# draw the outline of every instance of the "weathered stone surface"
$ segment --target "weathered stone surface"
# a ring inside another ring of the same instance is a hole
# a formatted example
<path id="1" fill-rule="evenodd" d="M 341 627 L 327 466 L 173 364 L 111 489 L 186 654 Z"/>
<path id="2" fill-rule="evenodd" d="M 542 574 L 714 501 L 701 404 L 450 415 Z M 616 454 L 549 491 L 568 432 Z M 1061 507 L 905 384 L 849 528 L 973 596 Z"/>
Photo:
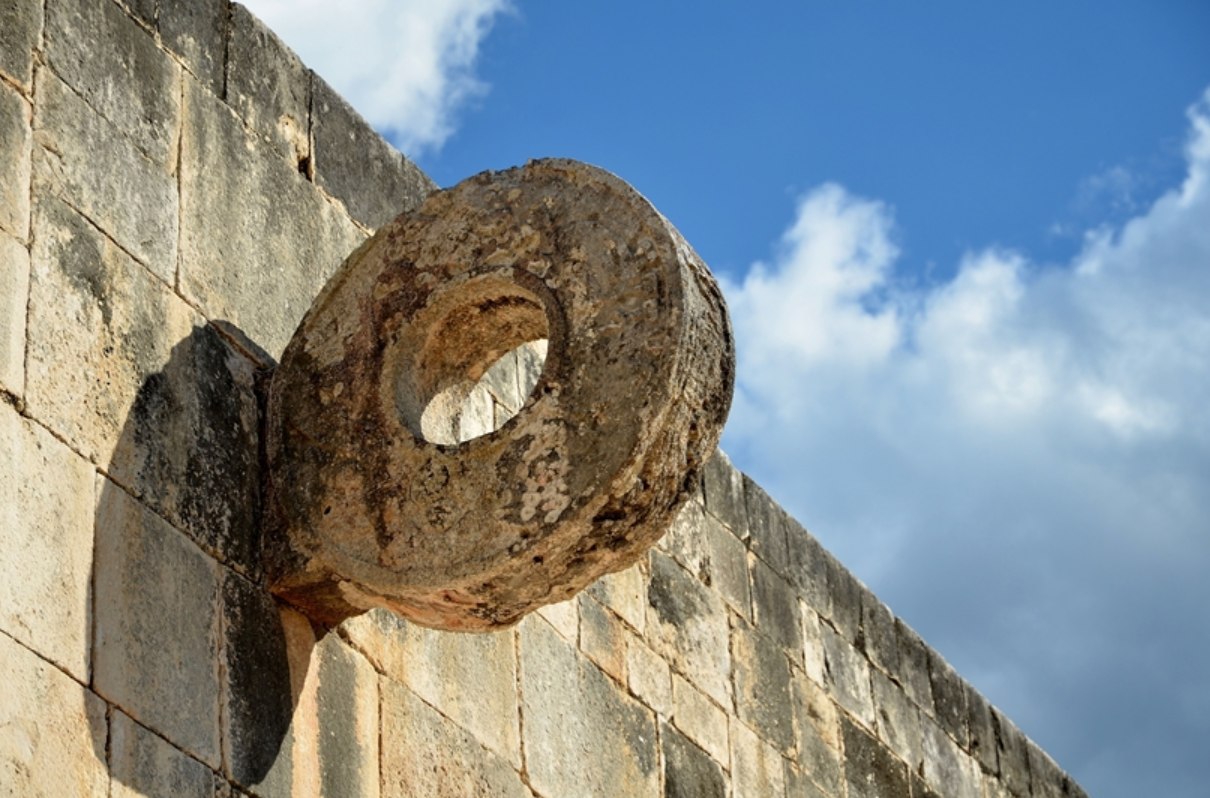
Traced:
<path id="1" fill-rule="evenodd" d="M 720 765 L 696 745 L 670 726 L 661 724 L 660 733 L 664 764 L 664 798 L 728 798 L 727 781 Z"/>
<path id="2" fill-rule="evenodd" d="M 751 571 L 753 614 L 756 627 L 769 636 L 786 650 L 794 661 L 801 666 L 804 642 L 798 595 L 784 578 L 757 556 L 750 555 L 749 566 Z"/>
<path id="3" fill-rule="evenodd" d="M 438 187 L 433 182 L 370 127 L 364 119 L 318 75 L 312 75 L 312 132 L 314 144 L 314 166 L 316 182 L 333 196 L 342 201 L 353 218 L 372 229 L 382 226 L 404 211 L 417 207 L 429 193 Z"/>
<path id="4" fill-rule="evenodd" d="M 837 631 L 843 636 L 848 643 L 859 648 L 863 647 L 861 623 L 862 609 L 864 598 L 868 591 L 847 568 L 831 555 L 825 552 L 825 558 L 831 609 L 829 617 Z"/>
<path id="5" fill-rule="evenodd" d="M 0 81 L 0 233 L 6 232 L 21 241 L 26 241 L 29 233 L 31 163 L 31 109 L 26 100 L 13 88 Z"/>
<path id="6" fill-rule="evenodd" d="M 647 636 L 654 649 L 679 671 L 722 706 L 731 706 L 731 661 L 728 644 L 729 628 L 726 608 L 717 593 L 705 587 L 667 556 L 654 551 L 651 555 L 651 577 L 648 587 L 648 601 Z"/>
<path id="7" fill-rule="evenodd" d="M 603 795 L 656 796 L 659 791 L 659 758 L 653 714 L 616 688 L 604 674 L 576 654 L 575 650 L 545 623 L 532 618 L 520 625 L 521 685 L 525 761 L 531 784 L 540 795 Z"/>
<path id="8" fill-rule="evenodd" d="M 313 174 L 310 138 L 311 74 L 297 57 L 280 39 L 242 5 L 231 4 L 231 25 L 227 53 L 226 91 L 228 101 L 246 123 L 260 138 L 272 143 L 272 150 L 260 150 L 260 156 L 269 159 L 279 154 L 287 156 L 295 171 L 309 178 Z M 335 263 L 321 265 L 334 269 Z"/>
<path id="9" fill-rule="evenodd" d="M 862 722 L 870 729 L 874 728 L 875 717 L 870 682 L 870 667 L 865 657 L 828 625 L 822 624 L 821 629 L 821 640 L 825 656 L 825 668 L 827 675 L 827 683 L 838 703 Z"/>
<path id="10" fill-rule="evenodd" d="M 821 686 L 827 684 L 827 671 L 826 656 L 823 646 L 821 628 L 822 624 L 817 614 L 808 606 L 803 601 L 800 605 L 800 615 L 802 620 L 803 652 L 803 664 L 806 675 Z"/>
<path id="11" fill-rule="evenodd" d="M 236 782 L 256 791 L 257 795 L 277 797 L 291 795 L 294 778 L 293 749 L 297 741 L 291 726 L 297 704 L 301 707 L 297 714 L 300 726 L 313 726 L 314 701 L 300 704 L 315 641 L 307 621 L 280 609 L 266 591 L 239 575 L 225 571 L 222 592 L 223 632 L 223 759 L 227 775 Z"/>
<path id="12" fill-rule="evenodd" d="M 846 717 L 841 717 L 841 723 L 845 757 L 845 771 L 848 798 L 898 798 L 911 794 L 906 766 L 876 739 Z"/>
<path id="13" fill-rule="evenodd" d="M 984 771 L 994 774 L 999 774 L 998 755 L 995 728 L 991 706 L 987 699 L 983 696 L 968 683 L 964 683 L 966 688 L 967 721 L 969 732 L 969 751 L 976 759 Z"/>
<path id="14" fill-rule="evenodd" d="M 869 591 L 865 591 L 862 596 L 862 627 L 865 651 L 871 662 L 891 674 L 897 674 L 899 669 L 899 647 L 895 629 L 895 618 L 890 609 Z"/>
<path id="15" fill-rule="evenodd" d="M 786 790 L 785 767 L 782 755 L 773 747 L 758 736 L 743 723 L 731 717 L 730 725 L 732 798 L 770 798 L 784 795 Z"/>
<path id="16" fill-rule="evenodd" d="M 629 567 L 617 572 L 604 575 L 588 588 L 587 593 L 602 604 L 609 608 L 634 629 L 641 633 L 645 630 L 647 597 L 646 593 L 647 573 L 644 559 Z"/>
<path id="17" fill-rule="evenodd" d="M 45 40 L 48 61 L 54 72 L 84 100 L 93 112 L 102 116 L 168 174 L 175 161 L 180 120 L 179 96 L 180 67 L 162 50 L 157 47 L 151 34 L 133 21 L 116 3 L 91 0 L 56 0 L 47 4 Z M 95 168 L 100 167 L 108 180 L 114 181 L 120 173 L 106 153 L 100 158 L 96 148 L 102 139 L 88 141 Z M 45 102 L 44 88 L 39 87 L 39 105 Z M 42 127 L 54 131 L 53 124 Z"/>
<path id="18" fill-rule="evenodd" d="M 786 530 L 788 519 L 786 512 L 757 484 L 748 475 L 743 475 L 743 490 L 748 526 L 748 545 L 753 552 L 784 577 L 790 573 L 790 564 L 788 552 Z"/>
<path id="19" fill-rule="evenodd" d="M 520 777 L 507 763 L 483 748 L 468 734 L 449 722 L 404 687 L 384 678 L 381 682 L 382 702 L 382 795 L 386 798 L 533 798 Z"/>
<path id="20" fill-rule="evenodd" d="M 6 233 L 0 232 L 0 388 L 20 398 L 24 391 L 24 363 L 26 340 L 26 317 L 29 292 L 29 252 L 24 246 Z"/>
<path id="21" fill-rule="evenodd" d="M 728 720 L 725 712 L 680 675 L 672 674 L 673 711 L 670 719 L 682 732 L 726 768 L 729 764 Z"/>
<path id="22" fill-rule="evenodd" d="M 933 713 L 933 698 L 928 666 L 930 650 L 919 635 L 909 626 L 900 619 L 896 617 L 895 626 L 899 652 L 899 667 L 896 674 L 906 693 L 914 702 L 928 713 Z"/>
<path id="23" fill-rule="evenodd" d="M 820 543 L 802 526 L 792 518 L 788 518 L 786 526 L 786 534 L 789 564 L 789 579 L 799 591 L 804 600 L 818 613 L 826 617 L 832 617 L 831 597 L 828 586 L 828 564 L 829 556 Z"/>
<path id="24" fill-rule="evenodd" d="M 15 82 L 28 93 L 32 86 L 33 52 L 40 42 L 43 22 L 43 0 L 18 0 L 0 5 L 0 72 Z"/>
<path id="25" fill-rule="evenodd" d="M 579 634 L 579 621 L 578 598 L 574 597 L 565 601 L 540 607 L 536 612 L 566 639 L 574 645 L 578 644 Z"/>
<path id="26" fill-rule="evenodd" d="M 319 734 L 317 755 L 322 795 L 326 798 L 378 798 L 380 785 L 379 762 L 379 703 L 378 676 L 368 662 L 349 648 L 336 635 L 326 635 L 314 651 L 319 661 L 319 681 L 317 699 L 317 723 Z"/>
<path id="27" fill-rule="evenodd" d="M 106 721 L 104 704 L 91 692 L 5 635 L 0 635 L 0 684 L 6 686 L 0 692 L 0 790 L 11 796 L 79 796 L 83 798 L 107 798 L 109 781 L 105 768 Z"/>
<path id="28" fill-rule="evenodd" d="M 786 786 L 785 798 L 833 798 L 835 797 L 826 793 L 806 775 L 802 769 L 787 760 L 785 780 Z"/>
<path id="29" fill-rule="evenodd" d="M 1082 788 L 1072 780 L 1052 758 L 1031 740 L 1027 740 L 1027 753 L 1029 762 L 1031 795 L 1035 798 L 1088 798 Z"/>
<path id="30" fill-rule="evenodd" d="M 738 620 L 732 632 L 731 643 L 737 715 L 762 737 L 777 746 L 780 750 L 788 752 L 794 748 L 793 707 L 791 699 L 791 671 L 785 652 L 778 646 L 759 634 L 744 622 Z"/>
<path id="31" fill-rule="evenodd" d="M 685 505 L 660 543 L 660 548 L 669 554 L 708 586 L 717 591 L 728 605 L 747 620 L 751 620 L 752 614 L 746 547 L 724 524 L 711 514 L 707 513 L 699 497 Z"/>
<path id="32" fill-rule="evenodd" d="M 792 679 L 793 715 L 796 745 L 796 760 L 802 773 L 831 796 L 840 795 L 842 774 L 841 741 L 837 707 L 822 687 L 799 675 Z"/>
<path id="33" fill-rule="evenodd" d="M 963 748 L 967 748 L 969 743 L 967 696 L 967 685 L 948 662 L 937 651 L 929 650 L 929 673 L 935 716 L 942 728 Z"/>
<path id="34" fill-rule="evenodd" d="M 38 71 L 38 101 L 34 116 L 33 178 L 37 189 L 60 197 L 169 285 L 175 276 L 178 221 L 177 182 L 165 165 L 148 160 L 115 124 L 100 115 L 49 70 Z M 89 6 L 116 8 L 114 2 L 98 3 L 88 0 Z"/>
<path id="35" fill-rule="evenodd" d="M 997 747 L 997 757 L 1002 781 L 1013 795 L 1021 797 L 1029 796 L 1030 782 L 1029 760 L 1027 747 L 1028 743 L 1027 739 L 1014 723 L 993 707 L 992 715 L 995 728 Z"/>
<path id="36" fill-rule="evenodd" d="M 672 675 L 668 664 L 640 638 L 634 635 L 628 635 L 626 646 L 627 678 L 630 691 L 642 702 L 665 718 L 673 713 Z"/>
<path id="37" fill-rule="evenodd" d="M 8 405 L 0 402 L 0 628 L 61 667 L 83 683 L 88 681 L 90 634 L 89 601 L 92 559 L 94 478 L 91 466 L 40 427 L 21 417 Z"/>
<path id="38" fill-rule="evenodd" d="M 579 599 L 581 616 L 580 629 L 580 649 L 608 675 L 622 684 L 626 684 L 626 658 L 625 641 L 626 629 L 618 618 L 594 599 L 582 593 Z"/>
<path id="39" fill-rule="evenodd" d="M 972 759 L 966 755 L 940 726 L 929 718 L 921 716 L 923 761 L 921 770 L 924 779 L 933 790 L 948 798 L 981 798 L 981 781 L 978 767 Z"/>
<path id="40" fill-rule="evenodd" d="M 735 468 L 722 450 L 717 450 L 707 462 L 702 473 L 703 499 L 706 509 L 729 528 L 738 539 L 746 541 L 749 535 L 749 527 L 744 491 L 744 474 Z"/>
<path id="41" fill-rule="evenodd" d="M 186 75 L 181 170 L 181 229 L 180 288 L 209 318 L 226 320 L 236 325 L 274 357 L 278 357 L 297 324 L 329 275 L 364 237 L 351 222 L 286 160 L 273 157 L 264 144 L 249 136 L 229 108 L 200 87 L 195 79 Z"/>
<path id="42" fill-rule="evenodd" d="M 180 57 L 190 71 L 200 79 L 216 95 L 223 93 L 225 58 L 229 5 L 228 0 L 158 0 L 158 26 L 164 45 Z"/>
<path id="43" fill-rule="evenodd" d="M 140 798 L 144 796 L 171 796 L 182 798 L 213 798 L 213 782 L 212 771 L 202 763 L 187 756 L 151 732 L 138 725 L 121 711 L 115 710 L 112 714 L 109 733 L 110 769 L 113 781 L 111 798 Z"/>
<path id="44" fill-rule="evenodd" d="M 342 627 L 351 642 L 390 677 L 406 685 L 421 698 L 467 730 L 485 746 L 515 766 L 520 766 L 520 754 L 516 656 L 512 632 L 507 631 L 476 635 L 441 634 L 406 622 L 383 611 L 376 611 L 345 622 Z"/>
<path id="45" fill-rule="evenodd" d="M 424 625 L 455 630 L 484 630 L 510 625 L 535 607 L 565 598 L 604 574 L 631 565 L 664 533 L 716 442 L 730 404 L 734 351 L 721 293 L 705 266 L 659 213 L 616 176 L 579 162 L 551 159 L 468 179 L 387 225 L 350 258 L 316 301 L 275 371 L 269 400 L 268 449 L 281 547 L 273 589 L 318 616 L 342 616 L 370 606 L 387 606 Z M 455 406 L 502 353 L 537 337 L 549 338 L 547 361 L 533 399 L 498 433 L 455 444 L 444 424 L 443 405 Z"/>
<path id="46" fill-rule="evenodd" d="M 873 695 L 877 718 L 878 736 L 898 757 L 908 764 L 910 771 L 918 768 L 922 760 L 922 749 L 919 710 L 907 697 L 900 686 L 892 681 L 878 670 L 871 670 Z"/>
<path id="47" fill-rule="evenodd" d="M 219 764 L 218 603 L 219 583 L 218 566 L 183 535 L 134 501 L 125 491 L 100 476 L 96 527 L 94 681 L 96 691 L 135 718 L 214 768 Z"/>

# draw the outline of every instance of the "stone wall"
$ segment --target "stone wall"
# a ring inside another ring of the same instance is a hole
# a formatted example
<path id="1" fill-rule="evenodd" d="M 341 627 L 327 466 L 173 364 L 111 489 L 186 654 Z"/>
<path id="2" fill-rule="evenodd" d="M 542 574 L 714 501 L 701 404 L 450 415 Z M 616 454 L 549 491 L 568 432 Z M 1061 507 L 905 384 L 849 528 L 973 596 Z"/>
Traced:
<path id="1" fill-rule="evenodd" d="M 261 384 L 324 279 L 374 228 L 434 188 L 248 12 L 221 0 L 6 0 L 0 8 L 0 649 L 0 794 L 30 796 L 765 796 L 1082 796 L 1062 771 L 722 455 L 712 460 L 699 494 L 661 545 L 636 567 L 604 579 L 572 601 L 546 608 L 511 630 L 489 635 L 439 634 L 374 612 L 327 631 L 270 599 L 259 570 Z"/>

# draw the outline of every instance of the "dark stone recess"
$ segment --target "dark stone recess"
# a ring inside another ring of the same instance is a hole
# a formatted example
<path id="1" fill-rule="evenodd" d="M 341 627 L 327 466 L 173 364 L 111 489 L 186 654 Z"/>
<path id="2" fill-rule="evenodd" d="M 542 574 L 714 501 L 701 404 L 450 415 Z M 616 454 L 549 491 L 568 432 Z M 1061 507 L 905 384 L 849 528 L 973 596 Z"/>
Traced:
<path id="1" fill-rule="evenodd" d="M 664 798 L 724 798 L 727 794 L 725 778 L 721 766 L 693 743 L 667 724 L 661 724 L 660 731 L 664 760 Z"/>
<path id="2" fill-rule="evenodd" d="M 841 721 L 846 764 L 846 776 L 849 798 L 902 798 L 910 794 L 907 766 L 893 755 L 891 751 L 843 715 Z"/>
<path id="3" fill-rule="evenodd" d="M 312 75 L 312 128 L 315 178 L 318 185 L 343 202 L 352 217 L 373 230 L 405 211 L 415 208 L 436 186 L 423 172 L 389 144 L 339 95 L 320 76 Z"/>
<path id="4" fill-rule="evenodd" d="M 367 793 L 367 787 L 363 783 L 364 774 L 360 766 L 361 761 L 356 724 L 356 673 L 351 651 L 340 645 L 324 645 L 322 649 L 319 671 L 320 683 L 318 698 L 319 757 L 322 794 L 327 798 L 359 798 Z"/>

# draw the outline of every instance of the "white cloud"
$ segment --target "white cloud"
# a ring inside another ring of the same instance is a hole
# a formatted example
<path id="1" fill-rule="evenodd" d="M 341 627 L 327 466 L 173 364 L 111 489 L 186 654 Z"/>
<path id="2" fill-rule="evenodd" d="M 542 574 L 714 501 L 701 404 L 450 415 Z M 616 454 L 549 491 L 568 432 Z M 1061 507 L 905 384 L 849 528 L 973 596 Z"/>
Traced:
<path id="1" fill-rule="evenodd" d="M 473 74 L 478 48 L 496 16 L 507 8 L 508 0 L 350 0 L 341 3 L 329 0 L 247 0 L 246 5 L 298 52 L 301 58 L 352 103 L 374 127 L 388 135 L 410 157 L 439 147 L 453 133 L 456 111 L 469 100 L 483 93 L 487 87 Z"/>
<path id="2" fill-rule="evenodd" d="M 1071 768 L 1085 767 L 1091 781 L 1131 783 L 1147 724 L 1182 723 L 1189 739 L 1206 739 L 1210 721 L 1183 711 L 1183 696 L 1210 696 L 1210 672 L 1177 665 L 1157 687 L 1155 662 L 1204 662 L 1210 651 L 1203 612 L 1210 599 L 1210 297 L 1210 92 L 1190 113 L 1186 180 L 1121 227 L 1097 229 L 1069 265 L 1042 267 L 1023 254 L 991 248 L 966 255 L 952 281 L 926 288 L 897 278 L 893 215 L 887 207 L 829 184 L 807 194 L 771 262 L 755 264 L 741 284 L 726 284 L 740 354 L 737 397 L 723 446 L 878 592 L 1029 730 L 1049 729 L 1053 737 L 1041 741 Z M 1106 702 L 1129 703 L 1140 724 L 1102 735 Z M 1191 751 L 1154 752 L 1158 760 L 1193 755 Z"/>

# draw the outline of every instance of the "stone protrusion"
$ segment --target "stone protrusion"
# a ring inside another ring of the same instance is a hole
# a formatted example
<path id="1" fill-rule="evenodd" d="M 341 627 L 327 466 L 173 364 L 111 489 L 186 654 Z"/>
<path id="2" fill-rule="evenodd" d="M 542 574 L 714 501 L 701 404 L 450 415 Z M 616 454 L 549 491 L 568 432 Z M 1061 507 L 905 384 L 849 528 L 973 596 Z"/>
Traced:
<path id="1" fill-rule="evenodd" d="M 480 631 L 509 626 L 534 608 L 570 597 L 600 576 L 630 566 L 662 535 L 697 485 L 701 468 L 714 451 L 730 404 L 734 366 L 733 341 L 720 290 L 704 264 L 665 219 L 633 189 L 608 172 L 573 161 L 548 160 L 469 179 L 394 220 L 351 255 L 315 301 L 291 342 L 272 381 L 267 435 L 274 520 L 268 557 L 276 592 L 320 621 L 329 623 L 378 605 L 433 628 Z M 461 408 L 486 370 L 522 343 L 546 339 L 548 346 L 542 373 L 520 412 L 496 430 L 465 441 L 459 433 Z"/>

